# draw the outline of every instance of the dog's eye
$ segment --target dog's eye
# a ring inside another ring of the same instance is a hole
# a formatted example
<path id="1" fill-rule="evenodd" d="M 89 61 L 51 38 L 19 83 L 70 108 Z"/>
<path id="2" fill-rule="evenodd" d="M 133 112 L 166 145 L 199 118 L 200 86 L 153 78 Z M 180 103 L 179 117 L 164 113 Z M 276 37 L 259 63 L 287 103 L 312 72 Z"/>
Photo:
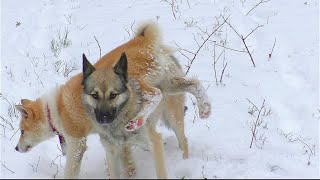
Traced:
<path id="1" fill-rule="evenodd" d="M 110 99 L 114 99 L 117 95 L 118 94 L 111 93 L 110 95 Z"/>
<path id="2" fill-rule="evenodd" d="M 99 98 L 98 94 L 91 94 L 91 95 L 94 99 L 98 99 Z"/>
<path id="3" fill-rule="evenodd" d="M 24 135 L 24 130 L 21 130 L 21 135 Z"/>

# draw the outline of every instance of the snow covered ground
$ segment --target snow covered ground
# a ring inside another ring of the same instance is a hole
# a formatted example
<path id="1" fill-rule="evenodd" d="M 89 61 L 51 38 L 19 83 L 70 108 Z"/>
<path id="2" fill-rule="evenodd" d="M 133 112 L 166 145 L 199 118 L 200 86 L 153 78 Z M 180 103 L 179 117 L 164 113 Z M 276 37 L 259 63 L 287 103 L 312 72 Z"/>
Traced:
<path id="1" fill-rule="evenodd" d="M 165 144 L 166 161 L 169 178 L 319 178 L 319 123 L 320 115 L 319 94 L 319 0 L 265 0 L 257 6 L 261 0 L 139 0 L 108 1 L 98 0 L 2 0 L 1 5 L 1 99 L 0 125 L 1 147 L 1 165 L 0 178 L 63 178 L 65 160 L 58 148 L 58 138 L 53 138 L 33 148 L 31 152 L 24 154 L 19 153 L 14 150 L 20 136 L 19 127 L 20 116 L 12 107 L 20 102 L 21 98 L 34 99 L 47 92 L 58 84 L 63 84 L 73 75 L 81 72 L 82 62 L 81 56 L 84 52 L 92 63 L 100 57 L 96 37 L 104 54 L 130 39 L 137 24 L 145 20 L 153 20 L 158 22 L 161 28 L 164 42 L 172 47 L 181 48 L 176 54 L 186 72 L 189 60 L 184 55 L 192 59 L 193 54 L 188 54 L 185 50 L 195 52 L 213 30 L 224 22 L 222 16 L 228 19 L 229 26 L 226 22 L 213 34 L 200 50 L 191 66 L 188 76 L 197 76 L 203 83 L 212 101 L 213 109 L 212 117 L 205 121 L 195 117 L 192 95 L 188 95 L 187 102 L 188 110 L 185 117 L 186 136 L 189 140 L 190 159 L 184 160 L 173 132 L 164 128 L 160 123 L 158 129 L 162 133 Z M 108 178 L 105 162 L 105 154 L 97 135 L 90 135 L 88 142 L 88 149 L 84 156 L 79 178 Z M 151 153 L 138 147 L 133 150 L 137 171 L 136 178 L 149 178 L 156 177 Z M 263 121 L 257 127 L 256 140 L 249 149 L 252 136 L 251 128 L 265 99 L 265 105 L 258 119 Z M 249 34 L 245 41 L 257 67 L 254 67 L 242 41 L 235 31 L 245 38 Z M 59 37 L 63 39 L 68 32 L 65 46 L 58 47 Z M 221 82 L 219 82 L 222 70 L 227 63 Z M 220 57 L 214 69 L 214 59 Z M 76 69 L 68 73 L 67 69 Z M 264 25 L 255 30 L 258 25 Z"/>

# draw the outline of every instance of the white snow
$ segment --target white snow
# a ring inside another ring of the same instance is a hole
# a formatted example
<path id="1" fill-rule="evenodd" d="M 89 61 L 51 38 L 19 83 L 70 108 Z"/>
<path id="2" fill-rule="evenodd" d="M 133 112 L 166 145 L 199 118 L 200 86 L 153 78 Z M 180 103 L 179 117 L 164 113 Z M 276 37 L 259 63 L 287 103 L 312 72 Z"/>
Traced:
<path id="1" fill-rule="evenodd" d="M 319 122 L 320 116 L 319 93 L 319 0 L 271 0 L 261 4 L 246 15 L 261 0 L 174 0 L 179 7 L 174 17 L 169 3 L 158 0 L 125 0 L 121 1 L 85 0 L 1 0 L 1 117 L 0 121 L 1 151 L 1 163 L 0 178 L 63 178 L 65 160 L 58 148 L 59 142 L 58 137 L 46 141 L 33 148 L 30 152 L 22 154 L 14 150 L 20 136 L 19 127 L 20 116 L 14 110 L 12 105 L 19 104 L 21 98 L 34 99 L 48 92 L 57 85 L 65 82 L 72 76 L 82 71 L 82 53 L 84 52 L 92 64 L 100 58 L 99 48 L 94 35 L 101 46 L 102 55 L 130 39 L 134 34 L 131 29 L 137 27 L 138 23 L 149 19 L 158 21 L 162 32 L 164 43 L 176 48 L 175 42 L 182 48 L 195 52 L 198 46 L 194 39 L 202 43 L 199 33 L 205 38 L 206 34 L 201 32 L 195 25 L 210 33 L 217 21 L 222 22 L 220 14 L 228 17 L 232 26 L 244 37 L 259 25 L 263 24 L 245 40 L 256 64 L 254 69 L 248 54 L 226 49 L 216 67 L 219 81 L 224 62 L 228 63 L 223 76 L 223 84 L 216 85 L 213 65 L 213 40 L 220 44 L 226 39 L 228 48 L 245 50 L 243 43 L 234 31 L 225 23 L 220 32 L 215 33 L 199 53 L 191 67 L 187 77 L 197 76 L 202 82 L 211 100 L 212 114 L 206 121 L 198 118 L 192 102 L 196 99 L 189 94 L 187 98 L 188 110 L 185 117 L 185 132 L 189 142 L 190 157 L 186 160 L 182 160 L 182 152 L 178 147 L 177 139 L 172 131 L 159 124 L 158 129 L 162 134 L 165 144 L 165 156 L 169 178 L 319 178 Z M 97 135 L 90 135 L 88 139 L 88 148 L 84 155 L 80 172 L 80 178 L 108 178 L 105 153 Z M 136 178 L 156 178 L 152 154 L 137 147 L 133 151 L 137 171 Z M 271 108 L 271 115 L 263 116 L 265 128 L 258 127 L 262 139 L 266 138 L 264 142 L 257 137 L 258 141 L 250 149 L 251 133 L 250 126 L 259 112 L 254 112 L 254 118 L 248 112 L 251 105 L 248 100 L 260 108 L 264 99 L 267 111 Z M 63 38 L 65 31 L 70 31 L 68 35 L 71 44 L 65 48 L 60 44 L 61 50 L 56 58 L 51 49 L 51 40 L 59 41 L 58 34 Z M 175 54 L 185 71 L 189 60 L 177 51 Z M 77 68 L 65 77 L 64 70 L 65 64 Z M 307 164 L 310 152 L 308 146 L 316 152 L 310 156 L 310 165 Z M 223 48 L 216 46 L 216 57 L 220 54 Z M 271 58 L 268 57 L 276 38 L 276 42 Z M 303 140 L 290 142 L 296 138 Z M 183 52 L 190 57 L 193 55 Z M 12 124 L 13 128 L 6 121 Z"/>

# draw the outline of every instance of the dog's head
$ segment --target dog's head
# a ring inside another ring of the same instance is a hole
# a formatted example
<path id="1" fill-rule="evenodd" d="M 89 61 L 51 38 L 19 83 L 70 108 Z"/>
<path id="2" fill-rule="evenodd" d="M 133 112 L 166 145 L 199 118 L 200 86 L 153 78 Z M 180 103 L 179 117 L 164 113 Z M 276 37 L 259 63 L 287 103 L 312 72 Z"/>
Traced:
<path id="1" fill-rule="evenodd" d="M 20 152 L 25 153 L 23 152 L 27 152 L 33 147 L 52 136 L 52 132 L 50 133 L 48 125 L 45 121 L 46 121 L 45 115 L 42 109 L 43 109 L 42 105 L 40 101 L 40 100 L 33 101 L 25 99 L 21 99 L 21 105 L 15 105 L 15 108 L 21 113 L 20 130 L 21 133 L 19 141 L 15 149 Z"/>
<path id="2" fill-rule="evenodd" d="M 128 84 L 128 73 L 127 58 L 124 52 L 114 67 L 101 69 L 96 70 L 93 66 L 87 59 L 83 53 L 83 100 L 85 104 L 91 108 L 94 112 L 96 120 L 99 124 L 104 125 L 112 123 L 117 116 L 128 100 L 130 95 L 127 84 Z"/>

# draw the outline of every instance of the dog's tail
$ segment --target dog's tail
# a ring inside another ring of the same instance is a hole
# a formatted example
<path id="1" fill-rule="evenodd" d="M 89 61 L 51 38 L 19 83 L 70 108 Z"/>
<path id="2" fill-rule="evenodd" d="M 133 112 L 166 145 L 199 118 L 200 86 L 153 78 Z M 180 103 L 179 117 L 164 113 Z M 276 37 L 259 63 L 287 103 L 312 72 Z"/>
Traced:
<path id="1" fill-rule="evenodd" d="M 161 37 L 160 30 L 157 23 L 152 21 L 148 21 L 148 22 L 141 23 L 138 27 L 136 32 L 135 37 L 142 37 L 145 39 L 143 40 L 149 43 L 147 44 L 153 44 L 151 45 L 159 44 L 161 40 Z"/>

